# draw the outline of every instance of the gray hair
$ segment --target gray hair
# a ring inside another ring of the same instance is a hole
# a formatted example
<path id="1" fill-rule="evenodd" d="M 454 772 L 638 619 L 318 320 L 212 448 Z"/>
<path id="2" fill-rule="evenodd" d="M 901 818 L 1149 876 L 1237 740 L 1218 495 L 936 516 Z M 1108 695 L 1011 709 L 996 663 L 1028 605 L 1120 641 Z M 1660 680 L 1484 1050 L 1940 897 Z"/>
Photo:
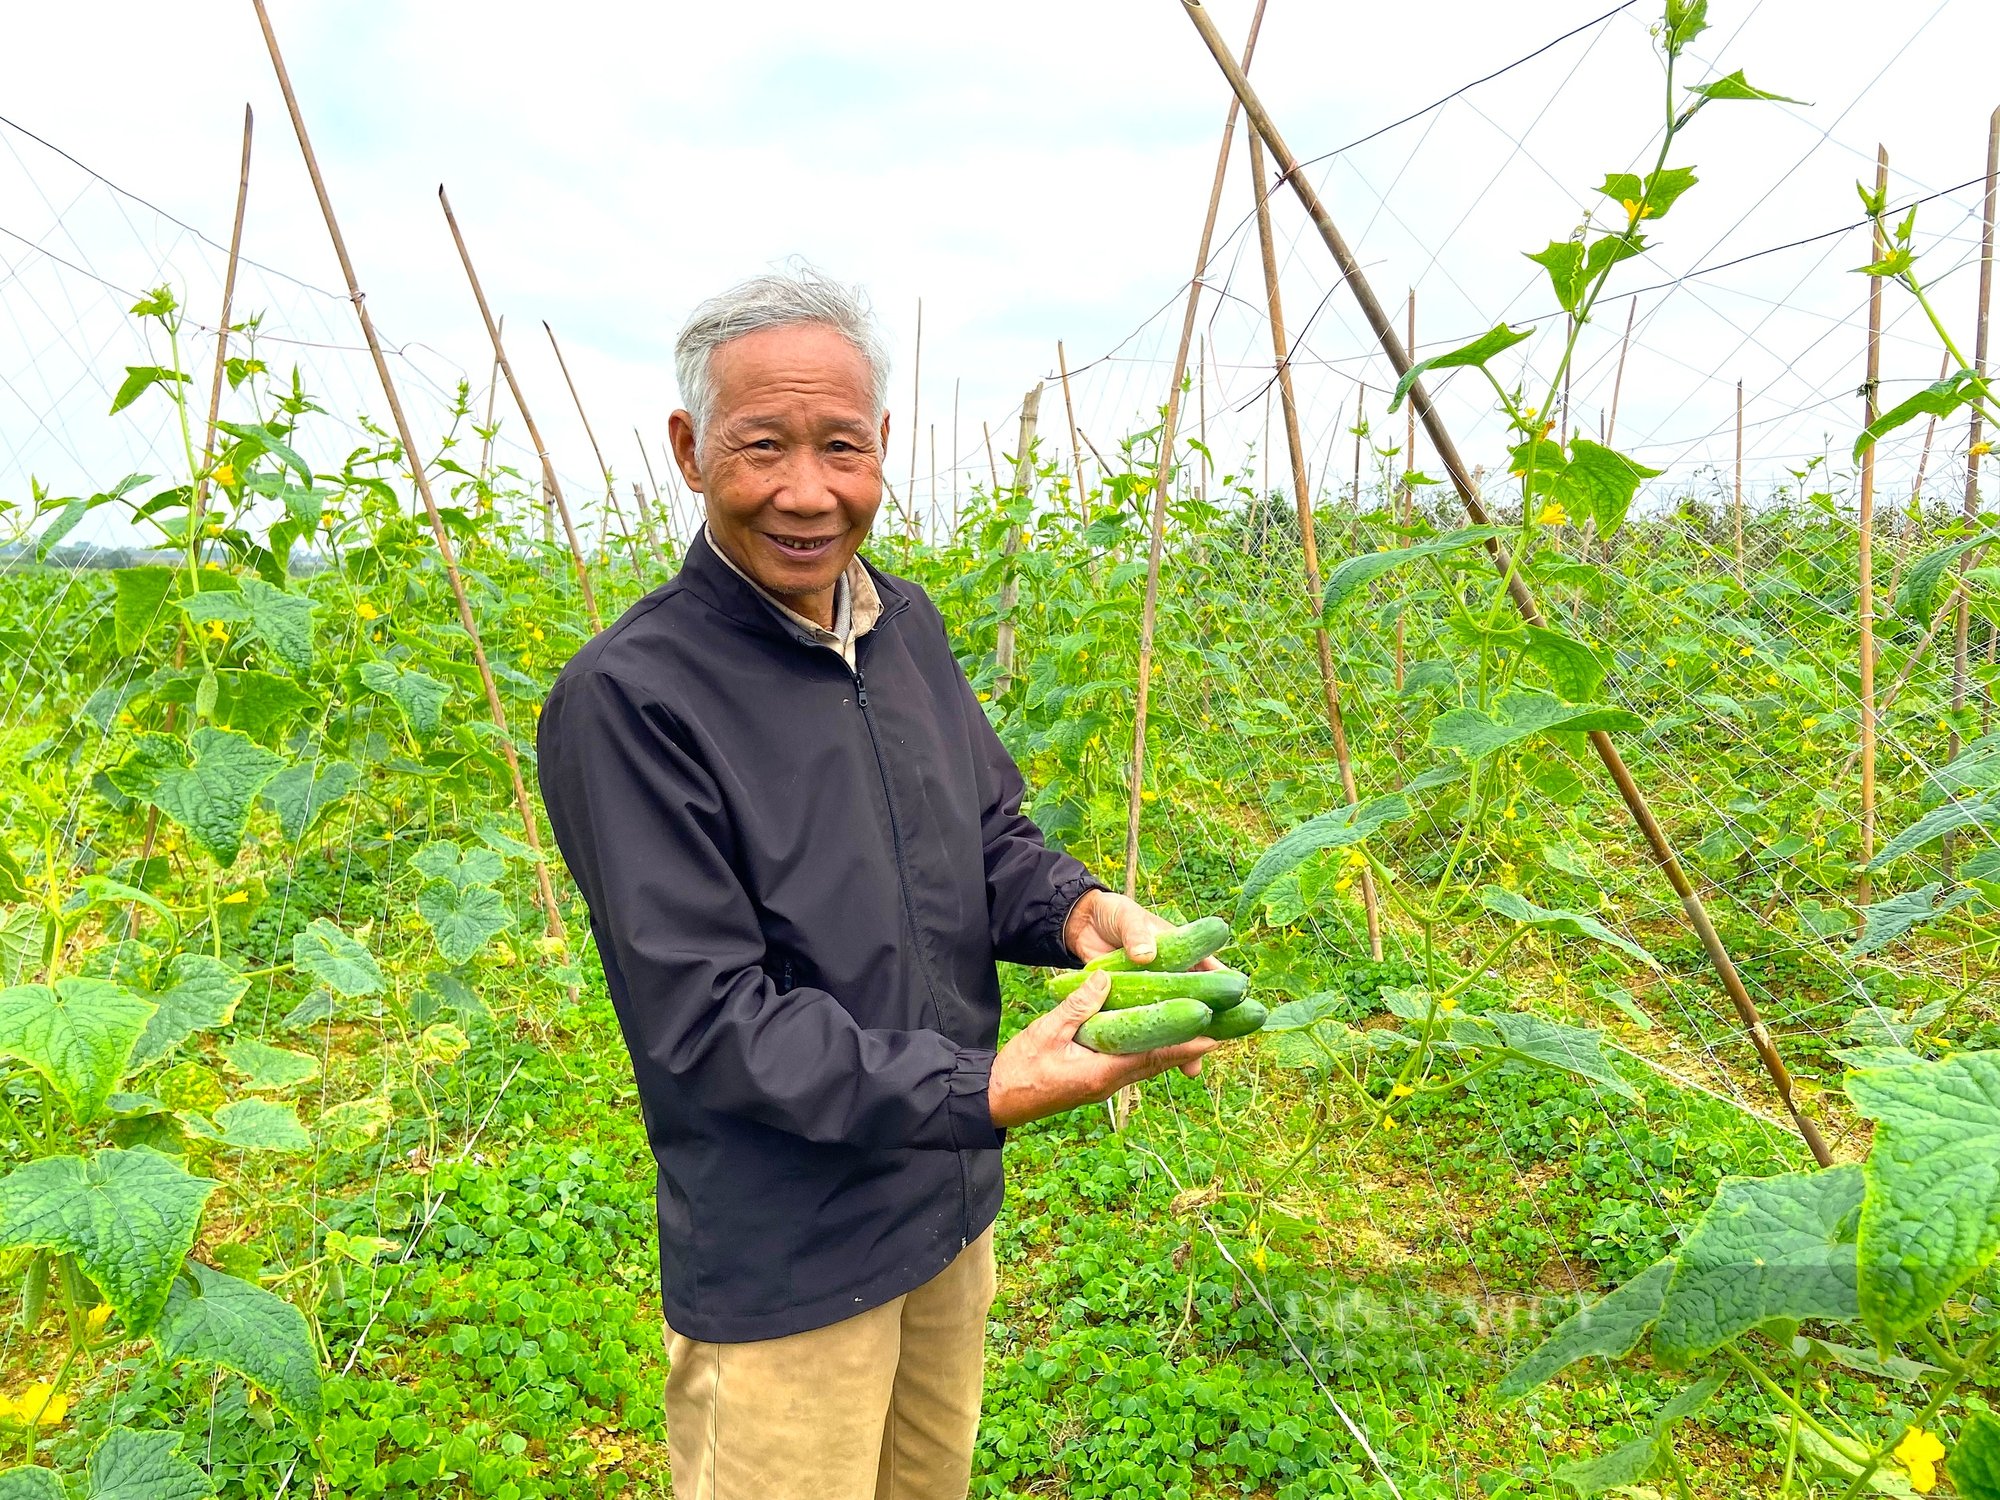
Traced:
<path id="1" fill-rule="evenodd" d="M 803 262 L 796 262 L 785 272 L 753 277 L 699 304 L 676 338 L 674 353 L 677 381 L 685 409 L 691 416 L 697 442 L 705 438 L 713 412 L 712 355 L 723 344 L 761 330 L 804 324 L 828 326 L 853 346 L 869 366 L 875 420 L 886 410 L 890 360 L 864 293 L 829 278 Z"/>

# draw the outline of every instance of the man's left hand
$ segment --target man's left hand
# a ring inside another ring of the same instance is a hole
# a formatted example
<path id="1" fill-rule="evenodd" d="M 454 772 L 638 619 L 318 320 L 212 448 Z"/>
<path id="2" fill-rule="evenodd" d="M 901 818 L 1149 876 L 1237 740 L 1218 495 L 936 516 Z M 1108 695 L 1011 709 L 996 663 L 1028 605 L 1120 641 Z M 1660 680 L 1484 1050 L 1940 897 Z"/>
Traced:
<path id="1" fill-rule="evenodd" d="M 1158 934 L 1173 930 L 1175 925 L 1156 915 L 1124 895 L 1093 888 L 1076 903 L 1065 922 L 1062 938 L 1066 947 L 1077 959 L 1087 962 L 1123 948 L 1134 961 L 1142 966 L 1154 960 Z M 1223 966 L 1212 956 L 1194 967 L 1199 970 L 1214 970 Z"/>

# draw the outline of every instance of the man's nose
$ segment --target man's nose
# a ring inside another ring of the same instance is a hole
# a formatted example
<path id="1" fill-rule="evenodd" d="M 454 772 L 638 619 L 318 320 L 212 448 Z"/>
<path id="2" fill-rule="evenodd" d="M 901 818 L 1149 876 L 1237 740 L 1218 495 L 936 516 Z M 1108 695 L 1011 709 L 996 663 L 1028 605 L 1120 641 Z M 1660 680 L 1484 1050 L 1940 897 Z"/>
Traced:
<path id="1" fill-rule="evenodd" d="M 808 515 L 824 514 L 839 507 L 840 499 L 832 483 L 831 470 L 818 452 L 808 451 L 794 455 L 786 465 L 777 489 L 771 498 L 775 507 L 789 514 Z"/>

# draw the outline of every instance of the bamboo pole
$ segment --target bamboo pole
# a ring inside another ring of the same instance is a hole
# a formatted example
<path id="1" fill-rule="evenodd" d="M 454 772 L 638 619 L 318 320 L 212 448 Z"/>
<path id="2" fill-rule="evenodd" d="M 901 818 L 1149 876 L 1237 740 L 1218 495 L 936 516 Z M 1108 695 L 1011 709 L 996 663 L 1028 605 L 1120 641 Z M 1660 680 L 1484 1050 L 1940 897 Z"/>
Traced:
<path id="1" fill-rule="evenodd" d="M 1403 456 L 1405 461 L 1403 483 L 1396 504 L 1396 514 L 1401 525 L 1407 527 L 1412 523 L 1414 455 L 1416 416 L 1414 405 L 1406 410 L 1406 439 Z M 1399 611 L 1394 628 L 1394 686 L 1399 697 L 1405 686 L 1406 664 L 1405 620 Z M 1413 350 L 1416 346 L 1416 309 L 1413 288 L 1407 292 L 1406 345 Z M 1400 715 L 1394 753 L 1399 769 L 1403 758 L 1400 736 Z"/>
<path id="2" fill-rule="evenodd" d="M 488 401 L 480 464 L 480 477 L 483 485 L 490 487 L 490 472 L 495 429 L 495 418 L 500 377 L 499 363 L 496 356 L 489 380 Z M 501 330 L 504 334 L 504 314 L 500 320 Z"/>
<path id="3" fill-rule="evenodd" d="M 1636 312 L 1636 294 L 1628 302 L 1628 316 L 1621 342 L 1614 380 L 1614 386 L 1608 419 L 1605 424 L 1604 445 L 1609 447 L 1614 440 L 1616 423 L 1622 391 L 1622 380 Z"/>
<path id="4" fill-rule="evenodd" d="M 679 501 L 684 488 L 678 466 L 665 440 L 662 440 L 663 463 L 669 476 L 669 485 L 665 492 L 665 502 L 668 512 L 670 532 L 675 541 L 679 543 L 682 517 Z M 691 541 L 703 518 L 702 507 L 689 496 L 690 509 L 688 537 Z M 647 464 L 650 475 L 650 461 L 648 457 Z M 642 441 L 642 455 L 646 452 Z"/>
<path id="5" fill-rule="evenodd" d="M 222 390 L 226 375 L 228 346 L 251 167 L 254 124 L 253 108 L 246 102 L 238 186 L 217 331 L 217 341 L 202 451 L 202 472 L 196 476 L 189 525 L 195 548 L 199 549 L 205 502 L 215 458 L 215 441 Z M 136 884 L 143 888 L 157 837 L 160 809 L 154 804 L 148 810 L 138 858 Z M 176 629 L 174 668 L 179 671 L 186 659 L 186 619 Z M 127 937 L 137 937 L 140 906 L 135 900 L 127 910 Z M 168 703 L 163 714 L 163 728 L 170 732 L 176 723 L 178 704 Z"/>
<path id="6" fill-rule="evenodd" d="M 1740 378 L 1736 384 L 1735 398 L 1735 453 L 1732 510 L 1734 563 L 1735 579 L 1740 589 L 1745 586 L 1745 550 L 1743 504 L 1744 424 L 1744 384 Z"/>
<path id="7" fill-rule="evenodd" d="M 1254 131 L 1246 133 L 1251 184 L 1255 202 L 1260 251 L 1267 294 L 1268 319 L 1299 523 L 1306 596 L 1315 619 L 1313 635 L 1326 722 L 1332 738 L 1344 798 L 1351 808 L 1359 805 L 1357 782 L 1347 740 L 1338 683 L 1334 670 L 1329 638 L 1321 612 L 1321 582 L 1313 504 L 1306 469 L 1281 294 L 1261 142 Z M 1371 868 L 1362 866 L 1361 885 L 1371 957 L 1378 962 L 1383 956 L 1381 922 Z"/>
<path id="8" fill-rule="evenodd" d="M 1076 427 L 1069 374 L 1063 341 L 1057 340 L 1058 360 L 1074 472 L 1076 512 L 1080 528 L 1087 520 L 1082 452 Z"/>
<path id="9" fill-rule="evenodd" d="M 930 486 L 927 509 L 931 533 L 935 535 L 938 520 L 937 485 L 936 423 L 930 423 L 929 429 Z"/>
<path id="10" fill-rule="evenodd" d="M 506 354 L 501 334 L 489 307 L 444 187 L 439 185 L 439 201 L 489 335 L 496 360 L 514 398 L 544 471 L 545 494 L 560 517 L 592 631 L 601 631 L 603 627 L 582 546 L 548 452 Z"/>
<path id="11" fill-rule="evenodd" d="M 1201 445 L 1201 458 L 1199 498 L 1205 505 L 1207 498 L 1206 488 L 1210 469 L 1206 429 L 1206 369 L 1205 336 L 1199 340 L 1197 356 L 1198 438 Z M 1260 206 L 1266 205 L 1267 199 L 1260 186 L 1261 168 L 1253 174 L 1253 190 L 1257 193 Z"/>
<path id="12" fill-rule="evenodd" d="M 906 531 L 914 539 L 916 524 L 914 497 L 914 483 L 917 467 L 920 400 L 921 356 L 923 320 L 923 304 L 920 296 L 917 301 L 915 339 L 912 382 L 912 402 L 910 424 L 911 435 L 910 464 L 905 493 Z"/>
<path id="13" fill-rule="evenodd" d="M 961 452 L 959 442 L 960 433 L 959 420 L 961 378 L 955 377 L 954 384 L 951 449 L 952 499 L 950 532 L 947 537 L 947 542 L 955 540 L 958 527 L 960 504 L 959 480 L 960 468 L 958 461 Z"/>
<path id="14" fill-rule="evenodd" d="M 982 430 L 986 452 L 989 459 L 989 466 L 991 477 L 991 485 L 990 494 L 997 497 L 1000 487 L 998 477 L 997 464 L 995 460 L 989 425 L 982 420 Z"/>
<path id="15" fill-rule="evenodd" d="M 631 483 L 632 493 L 641 533 L 663 562 L 667 560 L 656 533 L 653 515 L 649 509 L 644 486 L 635 479 Z"/>
<path id="16" fill-rule="evenodd" d="M 1588 736 L 1658 864 L 1676 892 L 1757 1053 L 1795 1125 L 1818 1163 L 1830 1166 L 1833 1157 L 1817 1127 L 1796 1098 L 1790 1074 L 1707 911 L 1609 734 L 1593 730 Z M 1183 6 L 1281 170 L 1315 224 L 1399 377 L 1408 374 L 1412 361 L 1366 277 L 1316 192 L 1300 173 L 1296 160 L 1198 0 L 1182 0 Z M 1449 432 L 1419 378 L 1407 392 L 1473 523 L 1488 524 L 1488 517 Z M 1521 617 L 1529 624 L 1543 625 L 1543 616 L 1524 580 L 1513 570 L 1506 548 L 1493 538 L 1485 547 Z"/>
<path id="17" fill-rule="evenodd" d="M 462 628 L 470 643 L 504 761 L 508 768 L 513 796 L 536 871 L 539 899 L 547 918 L 547 936 L 567 954 L 566 933 L 541 847 L 539 831 L 521 774 L 518 755 L 449 538 L 444 527 L 398 393 L 337 222 L 284 61 L 263 0 L 252 0 L 304 160 L 354 307 L 444 567 Z"/>
<path id="18" fill-rule="evenodd" d="M 1159 574 L 1163 552 L 1167 492 L 1171 474 L 1173 444 L 1191 344 L 1239 110 L 1239 101 L 1233 97 L 1228 107 L 1195 264 L 1189 288 L 1160 439 L 1152 497 L 1150 542 L 1139 647 L 1133 740 L 1128 793 L 1128 811 L 1123 890 L 1130 897 L 1136 892 L 1145 754 L 1145 737 L 1157 610 Z M 1258 0 L 1243 53 L 1242 67 L 1249 67 L 1267 0 Z"/>
<path id="19" fill-rule="evenodd" d="M 1860 833 L 1862 870 L 1858 882 L 1858 900 L 1865 908 L 1872 900 L 1872 881 L 1867 869 L 1875 855 L 1876 772 L 1876 724 L 1873 556 L 1876 445 L 1871 443 L 1862 450 L 1858 526 L 1858 602 L 1860 729 Z M 1882 279 L 1870 276 L 1864 397 L 1864 428 L 1873 425 L 1879 409 Z M 1888 159 L 1885 147 L 1878 145 L 1876 181 L 1877 196 L 1887 193 Z M 1871 263 L 1886 254 L 1886 243 L 1878 221 L 1871 228 Z"/>
<path id="20" fill-rule="evenodd" d="M 2000 108 L 1990 118 L 1982 222 L 1980 269 L 1975 339 L 1974 372 L 1983 379 L 1987 370 L 1995 240 L 1996 190 L 2000 188 Z M 1956 759 L 1961 745 L 1956 713 L 1964 708 L 1969 678 L 1969 595 L 1961 583 L 1970 559 L 1960 558 L 1957 570 L 1961 579 L 1956 616 L 1953 685 L 1954 718 L 1948 750 L 1948 759 Z M 1969 423 L 1968 455 L 1962 514 L 1968 525 L 1976 520 L 1980 507 L 1978 480 L 1983 425 L 1981 408 L 1974 404 Z"/>
<path id="21" fill-rule="evenodd" d="M 563 377 L 605 483 L 607 504 L 625 537 L 635 571 L 643 576 L 645 569 L 633 534 L 625 527 L 623 515 L 615 500 L 615 484 L 613 476 L 599 446 L 551 325 L 543 319 L 543 325 Z"/>
<path id="22" fill-rule="evenodd" d="M 1011 505 L 1031 493 L 1035 472 L 1033 452 L 1043 385 L 1039 382 L 1024 395 L 1021 405 Z M 995 654 L 997 673 L 992 695 L 996 702 L 1004 695 L 1010 684 L 1015 659 L 1015 629 L 1013 614 L 1018 598 L 1018 582 L 1010 569 L 1003 583 L 1000 599 Z M 1003 542 L 1003 554 L 1010 559 L 1018 553 L 1021 543 L 1021 528 L 1017 522 L 1009 522 Z"/>

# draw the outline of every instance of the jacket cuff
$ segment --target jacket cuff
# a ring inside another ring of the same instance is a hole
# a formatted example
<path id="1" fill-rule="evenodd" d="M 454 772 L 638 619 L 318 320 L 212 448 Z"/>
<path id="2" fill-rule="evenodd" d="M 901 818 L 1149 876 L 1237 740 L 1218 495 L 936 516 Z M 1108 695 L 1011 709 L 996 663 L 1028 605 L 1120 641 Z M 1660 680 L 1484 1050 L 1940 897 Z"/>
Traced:
<path id="1" fill-rule="evenodd" d="M 1005 1136 L 992 1123 L 988 1092 L 995 1052 L 987 1049 L 960 1048 L 956 1065 L 950 1076 L 946 1112 L 954 1149 L 961 1151 L 1000 1149 Z"/>
<path id="2" fill-rule="evenodd" d="M 1049 927 L 1040 936 L 1044 947 L 1056 956 L 1046 961 L 1048 967 L 1080 968 L 1083 962 L 1067 948 L 1063 937 L 1069 918 L 1082 898 L 1091 891 L 1110 889 L 1087 871 L 1080 871 L 1056 885 L 1049 904 Z"/>

